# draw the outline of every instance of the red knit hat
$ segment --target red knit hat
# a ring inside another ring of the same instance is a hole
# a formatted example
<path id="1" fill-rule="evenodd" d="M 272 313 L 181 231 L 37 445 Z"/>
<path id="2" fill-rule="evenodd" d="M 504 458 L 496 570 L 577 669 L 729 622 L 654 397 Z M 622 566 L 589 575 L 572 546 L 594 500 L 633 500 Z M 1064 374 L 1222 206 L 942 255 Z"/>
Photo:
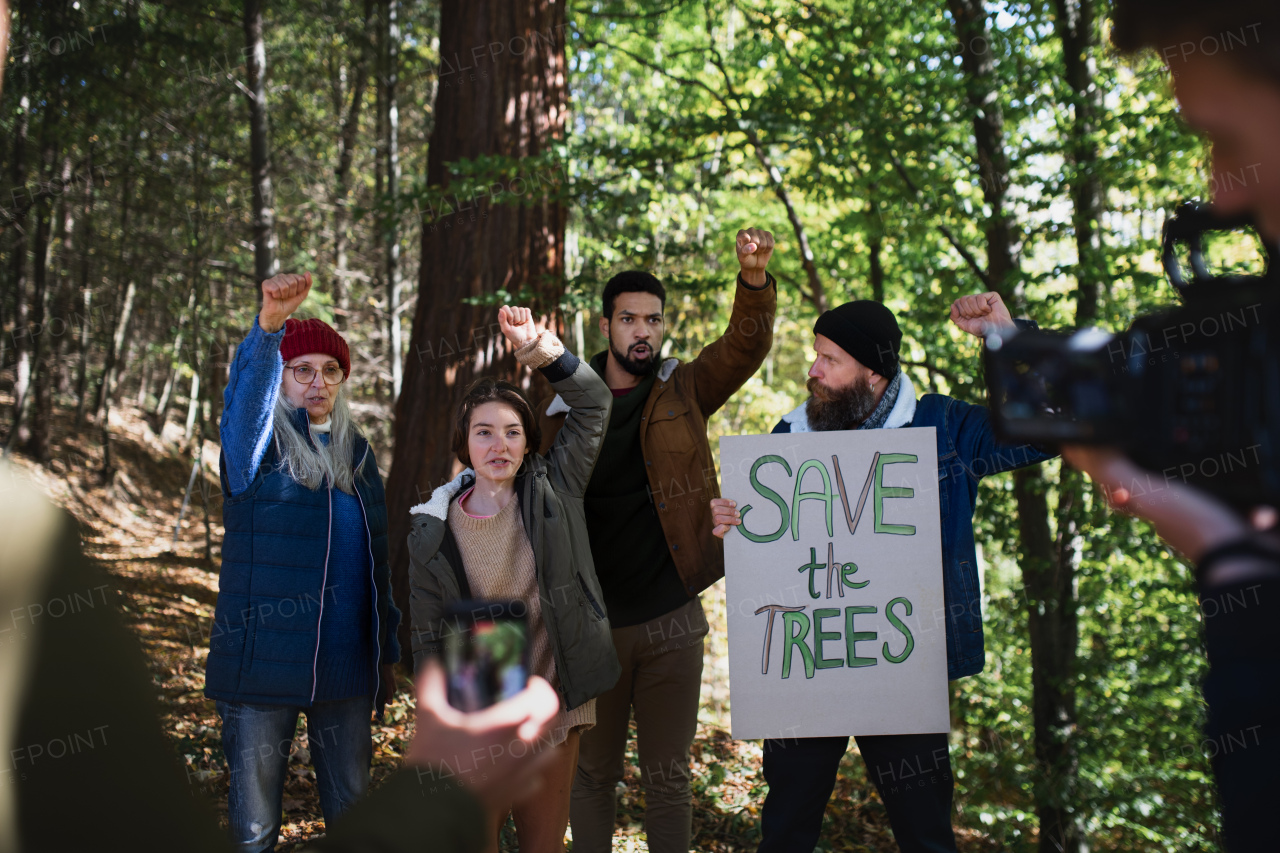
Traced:
<path id="1" fill-rule="evenodd" d="M 285 323 L 285 333 L 280 350 L 282 357 L 286 363 L 295 357 L 312 353 L 321 353 L 329 355 L 336 359 L 343 371 L 345 381 L 350 376 L 350 359 L 348 345 L 341 335 L 324 321 L 315 318 L 303 320 L 288 318 Z"/>

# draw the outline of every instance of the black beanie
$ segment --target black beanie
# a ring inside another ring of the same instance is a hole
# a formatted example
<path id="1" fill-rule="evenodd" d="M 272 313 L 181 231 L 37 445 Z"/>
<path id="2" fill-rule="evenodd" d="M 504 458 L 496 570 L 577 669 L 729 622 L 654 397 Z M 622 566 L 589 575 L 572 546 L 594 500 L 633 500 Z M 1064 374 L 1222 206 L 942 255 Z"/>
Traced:
<path id="1" fill-rule="evenodd" d="M 869 300 L 859 300 L 840 305 L 822 314 L 815 323 L 814 332 L 825 336 L 859 362 L 887 379 L 891 379 L 899 372 L 898 357 L 902 335 L 893 313 L 880 302 Z"/>

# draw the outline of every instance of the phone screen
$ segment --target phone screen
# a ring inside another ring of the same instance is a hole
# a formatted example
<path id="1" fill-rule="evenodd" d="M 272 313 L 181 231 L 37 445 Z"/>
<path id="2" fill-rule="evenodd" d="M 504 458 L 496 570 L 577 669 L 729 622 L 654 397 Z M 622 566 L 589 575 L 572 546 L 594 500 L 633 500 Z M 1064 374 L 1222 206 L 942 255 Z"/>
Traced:
<path id="1" fill-rule="evenodd" d="M 523 601 L 473 600 L 456 603 L 447 610 L 444 640 L 444 658 L 448 684 L 448 700 L 455 708 L 469 712 L 480 710 L 515 695 L 525 688 L 529 673 L 529 645 L 527 607 Z"/>

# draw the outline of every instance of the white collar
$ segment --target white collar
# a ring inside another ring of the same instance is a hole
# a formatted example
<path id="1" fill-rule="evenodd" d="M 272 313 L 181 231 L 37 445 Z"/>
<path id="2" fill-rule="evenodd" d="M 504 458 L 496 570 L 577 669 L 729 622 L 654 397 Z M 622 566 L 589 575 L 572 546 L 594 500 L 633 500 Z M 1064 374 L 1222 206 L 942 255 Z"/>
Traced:
<path id="1" fill-rule="evenodd" d="M 322 433 L 320 434 L 330 433 L 332 429 L 333 420 L 331 416 L 323 423 L 319 424 L 309 423 L 309 428 L 312 433 Z"/>
<path id="2" fill-rule="evenodd" d="M 904 372 L 897 399 L 882 428 L 901 428 L 909 425 L 914 417 L 917 401 L 914 387 Z M 807 400 L 781 419 L 789 424 L 791 433 L 811 432 L 806 412 Z"/>
<path id="3" fill-rule="evenodd" d="M 435 489 L 429 501 L 413 506 L 410 510 L 410 514 L 428 514 L 443 521 L 447 519 L 449 503 L 460 490 L 463 479 L 469 476 L 475 477 L 473 469 L 467 468 L 451 481 Z"/>

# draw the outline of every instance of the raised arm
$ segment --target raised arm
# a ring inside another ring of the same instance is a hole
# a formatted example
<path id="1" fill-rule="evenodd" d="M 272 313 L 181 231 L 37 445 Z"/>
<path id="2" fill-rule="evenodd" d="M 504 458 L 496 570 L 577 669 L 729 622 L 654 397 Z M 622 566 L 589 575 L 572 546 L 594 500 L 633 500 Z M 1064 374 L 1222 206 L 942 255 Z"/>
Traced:
<path id="1" fill-rule="evenodd" d="M 1002 442 L 997 438 L 991 425 L 989 411 L 984 407 L 956 401 L 948 412 L 948 418 L 959 418 L 957 449 L 968 473 L 975 479 L 1041 462 L 1056 455 L 1029 444 L 1013 444 Z M 961 297 L 954 302 L 950 311 L 951 321 L 960 329 L 981 339 L 991 332 L 1012 330 L 1020 322 L 1033 325 L 1027 321 L 1014 321 L 998 292 L 988 292 Z"/>
<path id="2" fill-rule="evenodd" d="M 612 403 L 612 395 L 604 381 L 585 363 L 568 351 L 553 333 L 536 329 L 529 309 L 504 307 L 499 311 L 499 324 L 522 364 L 540 370 L 570 408 L 564 424 L 547 454 L 553 486 L 559 491 L 579 497 L 584 493 L 601 448 Z"/>
<path id="3" fill-rule="evenodd" d="M 735 247 L 740 268 L 736 281 L 734 302 L 728 327 L 721 337 L 704 348 L 689 366 L 698 403 L 704 417 L 710 417 L 757 371 L 767 356 L 772 343 L 774 317 L 777 309 L 777 283 L 765 269 L 774 248 L 774 237 L 769 231 L 752 228 L 737 232 Z"/>
<path id="4" fill-rule="evenodd" d="M 237 349 L 224 394 L 224 409 L 220 425 L 221 446 L 230 491 L 233 496 L 244 492 L 252 483 L 270 440 L 274 410 L 280 390 L 283 368 L 280 347 L 283 341 L 285 321 L 305 299 L 311 289 L 311 274 L 279 274 L 262 284 L 263 305 L 247 337 Z"/>

